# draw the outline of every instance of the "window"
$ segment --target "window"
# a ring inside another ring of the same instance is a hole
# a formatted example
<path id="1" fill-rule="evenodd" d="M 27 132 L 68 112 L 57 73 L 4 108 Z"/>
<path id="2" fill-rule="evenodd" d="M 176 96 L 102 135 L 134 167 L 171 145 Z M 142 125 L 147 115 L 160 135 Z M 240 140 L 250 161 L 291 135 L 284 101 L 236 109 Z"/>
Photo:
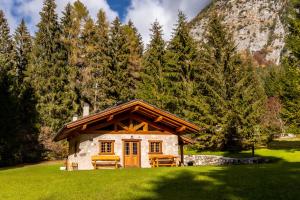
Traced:
<path id="1" fill-rule="evenodd" d="M 127 142 L 125 144 L 125 155 L 130 155 L 130 144 L 131 143 Z"/>
<path id="2" fill-rule="evenodd" d="M 100 149 L 99 154 L 114 154 L 114 140 L 101 140 L 99 141 L 100 145 Z"/>
<path id="3" fill-rule="evenodd" d="M 162 141 L 149 141 L 149 153 L 154 154 L 162 154 Z"/>
<path id="4" fill-rule="evenodd" d="M 137 155 L 138 153 L 137 152 L 138 150 L 137 143 L 135 142 L 132 143 L 133 147 L 132 146 L 133 150 L 132 148 L 133 152 L 133 155 Z"/>

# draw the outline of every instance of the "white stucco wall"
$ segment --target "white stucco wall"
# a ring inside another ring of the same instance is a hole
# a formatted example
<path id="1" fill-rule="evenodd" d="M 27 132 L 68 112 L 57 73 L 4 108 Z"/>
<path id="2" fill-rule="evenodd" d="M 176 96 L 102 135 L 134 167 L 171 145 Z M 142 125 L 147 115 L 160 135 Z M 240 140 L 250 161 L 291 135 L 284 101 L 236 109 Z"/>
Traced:
<path id="1" fill-rule="evenodd" d="M 162 150 L 163 154 L 170 155 L 174 155 L 178 156 L 178 135 L 168 135 L 132 134 L 106 134 L 102 135 L 96 134 L 82 134 L 70 140 L 69 144 L 70 148 L 68 159 L 69 163 L 73 162 L 78 163 L 78 170 L 89 170 L 93 168 L 91 161 L 91 156 L 99 154 L 99 140 L 115 140 L 114 145 L 114 153 L 120 157 L 120 163 L 123 167 L 123 139 L 141 139 L 141 167 L 145 168 L 150 167 L 149 159 L 148 155 L 149 151 L 149 140 L 162 140 Z M 77 152 L 77 156 L 75 156 L 74 151 L 74 145 L 77 140 L 79 147 L 79 151 Z"/>

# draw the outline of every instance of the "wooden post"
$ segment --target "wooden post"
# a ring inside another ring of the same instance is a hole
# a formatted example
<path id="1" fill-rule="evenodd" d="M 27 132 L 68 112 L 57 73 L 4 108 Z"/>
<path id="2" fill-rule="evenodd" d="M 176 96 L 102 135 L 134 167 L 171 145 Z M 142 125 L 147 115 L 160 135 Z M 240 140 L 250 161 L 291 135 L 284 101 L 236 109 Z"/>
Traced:
<path id="1" fill-rule="evenodd" d="M 183 143 L 181 144 L 180 145 L 180 150 L 181 162 L 181 166 L 184 166 L 184 158 L 183 145 L 184 147 Z"/>

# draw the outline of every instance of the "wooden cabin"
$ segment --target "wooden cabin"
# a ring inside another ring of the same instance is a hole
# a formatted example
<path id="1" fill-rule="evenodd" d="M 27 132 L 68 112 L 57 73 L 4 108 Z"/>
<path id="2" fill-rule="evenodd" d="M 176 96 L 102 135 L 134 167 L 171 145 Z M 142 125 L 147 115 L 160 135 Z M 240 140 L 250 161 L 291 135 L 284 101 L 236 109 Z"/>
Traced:
<path id="1" fill-rule="evenodd" d="M 80 119 L 76 119 L 71 122 L 64 125 L 55 136 L 54 141 L 67 140 L 69 144 L 69 154 L 67 160 L 67 169 L 72 170 L 77 169 L 82 170 L 95 169 L 103 167 L 144 167 L 177 166 L 183 163 L 183 145 L 193 142 L 183 135 L 200 131 L 198 126 L 182 119 L 168 112 L 162 110 L 141 100 L 134 100 L 129 102 L 109 108 L 98 113 L 89 115 L 88 108 L 84 109 L 85 116 Z"/>

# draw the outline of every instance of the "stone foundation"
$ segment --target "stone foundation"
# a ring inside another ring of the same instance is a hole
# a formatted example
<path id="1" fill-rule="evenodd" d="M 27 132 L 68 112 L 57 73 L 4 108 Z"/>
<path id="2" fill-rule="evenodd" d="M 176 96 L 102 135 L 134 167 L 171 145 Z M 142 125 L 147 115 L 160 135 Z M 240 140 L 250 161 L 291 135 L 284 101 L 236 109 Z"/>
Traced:
<path id="1" fill-rule="evenodd" d="M 210 155 L 185 155 L 184 158 L 184 164 L 187 166 L 195 166 L 214 165 L 229 165 L 248 164 L 253 164 L 266 163 L 270 162 L 270 160 L 266 158 L 257 157 L 249 158 L 232 158 L 220 156 Z"/>

